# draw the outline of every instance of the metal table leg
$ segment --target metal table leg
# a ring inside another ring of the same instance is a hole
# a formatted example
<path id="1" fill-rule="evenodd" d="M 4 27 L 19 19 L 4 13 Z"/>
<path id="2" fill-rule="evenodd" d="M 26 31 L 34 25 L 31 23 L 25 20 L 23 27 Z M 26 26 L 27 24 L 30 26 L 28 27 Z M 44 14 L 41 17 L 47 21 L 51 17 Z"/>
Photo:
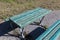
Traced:
<path id="1" fill-rule="evenodd" d="M 20 28 L 20 36 L 21 40 L 24 40 L 25 39 L 24 32 L 24 28 Z"/>
<path id="2" fill-rule="evenodd" d="M 41 25 L 42 22 L 45 16 L 44 15 L 40 21 L 40 26 L 44 28 L 45 29 L 47 29 L 45 26 Z"/>
<path id="3" fill-rule="evenodd" d="M 45 16 L 44 15 L 40 21 L 40 25 L 41 24 Z"/>

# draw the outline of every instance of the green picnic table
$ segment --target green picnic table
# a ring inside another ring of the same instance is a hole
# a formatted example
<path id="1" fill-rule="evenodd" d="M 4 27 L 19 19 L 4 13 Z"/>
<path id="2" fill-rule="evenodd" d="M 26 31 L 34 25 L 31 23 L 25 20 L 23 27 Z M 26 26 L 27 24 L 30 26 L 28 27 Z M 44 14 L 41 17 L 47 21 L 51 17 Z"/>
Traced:
<path id="1" fill-rule="evenodd" d="M 39 19 L 48 14 L 52 12 L 52 10 L 41 8 L 39 7 L 32 10 L 29 10 L 25 12 L 23 12 L 17 15 L 10 17 L 9 19 L 11 22 L 9 23 L 12 25 L 11 23 L 12 22 L 15 23 L 17 26 L 18 24 L 19 29 L 20 28 L 22 36 L 25 37 L 23 35 L 23 31 L 24 27 L 25 27 L 31 23 L 37 20 L 38 19 Z"/>

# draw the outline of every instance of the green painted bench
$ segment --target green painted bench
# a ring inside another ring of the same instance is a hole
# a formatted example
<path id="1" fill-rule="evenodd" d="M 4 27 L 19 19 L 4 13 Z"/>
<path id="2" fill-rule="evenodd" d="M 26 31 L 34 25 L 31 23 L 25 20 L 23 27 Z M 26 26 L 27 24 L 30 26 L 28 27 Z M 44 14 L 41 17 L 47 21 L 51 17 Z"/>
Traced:
<path id="1" fill-rule="evenodd" d="M 14 16 L 12 18 L 11 16 L 9 20 L 12 22 L 13 22 L 19 26 L 22 30 L 23 32 L 23 28 L 30 24 L 31 23 L 35 21 L 40 18 L 41 18 L 47 14 L 50 14 L 48 13 L 52 12 L 52 10 L 41 8 L 35 8 L 37 9 L 30 10 L 22 13 Z"/>
<path id="2" fill-rule="evenodd" d="M 39 36 L 36 40 L 57 40 L 60 35 L 60 20 L 59 20 L 56 22 L 43 33 L 43 34 Z"/>

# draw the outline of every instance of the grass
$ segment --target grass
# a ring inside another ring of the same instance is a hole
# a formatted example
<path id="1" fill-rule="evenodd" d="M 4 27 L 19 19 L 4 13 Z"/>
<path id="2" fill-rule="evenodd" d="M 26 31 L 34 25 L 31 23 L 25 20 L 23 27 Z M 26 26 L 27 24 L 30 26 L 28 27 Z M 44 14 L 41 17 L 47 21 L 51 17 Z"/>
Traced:
<path id="1" fill-rule="evenodd" d="M 21 0 L 0 0 L 0 19 L 5 19 L 14 15 L 16 15 L 26 10 L 29 10 L 34 8 L 39 7 L 47 8 L 52 10 L 56 10 L 60 9 L 60 0 L 23 0 L 25 1 Z"/>
<path id="2" fill-rule="evenodd" d="M 14 0 L 0 0 L 2 2 L 9 2 L 10 3 L 16 1 Z"/>

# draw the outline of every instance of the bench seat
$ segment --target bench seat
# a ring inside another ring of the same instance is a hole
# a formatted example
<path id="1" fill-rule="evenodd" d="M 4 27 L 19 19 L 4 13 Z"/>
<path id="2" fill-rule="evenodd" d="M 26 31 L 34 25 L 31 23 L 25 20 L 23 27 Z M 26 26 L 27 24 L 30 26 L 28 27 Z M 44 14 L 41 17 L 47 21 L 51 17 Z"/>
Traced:
<path id="1" fill-rule="evenodd" d="M 52 10 L 45 9 L 41 8 L 35 8 L 37 9 L 30 10 L 22 13 L 14 16 L 9 18 L 11 19 L 10 20 L 14 22 L 15 24 L 19 25 L 19 27 L 23 28 L 34 21 L 46 15 L 47 14 L 49 14 Z"/>
<path id="2" fill-rule="evenodd" d="M 60 20 L 59 20 L 56 22 L 50 27 L 41 35 L 35 40 L 57 40 L 57 39 L 60 35 Z"/>

